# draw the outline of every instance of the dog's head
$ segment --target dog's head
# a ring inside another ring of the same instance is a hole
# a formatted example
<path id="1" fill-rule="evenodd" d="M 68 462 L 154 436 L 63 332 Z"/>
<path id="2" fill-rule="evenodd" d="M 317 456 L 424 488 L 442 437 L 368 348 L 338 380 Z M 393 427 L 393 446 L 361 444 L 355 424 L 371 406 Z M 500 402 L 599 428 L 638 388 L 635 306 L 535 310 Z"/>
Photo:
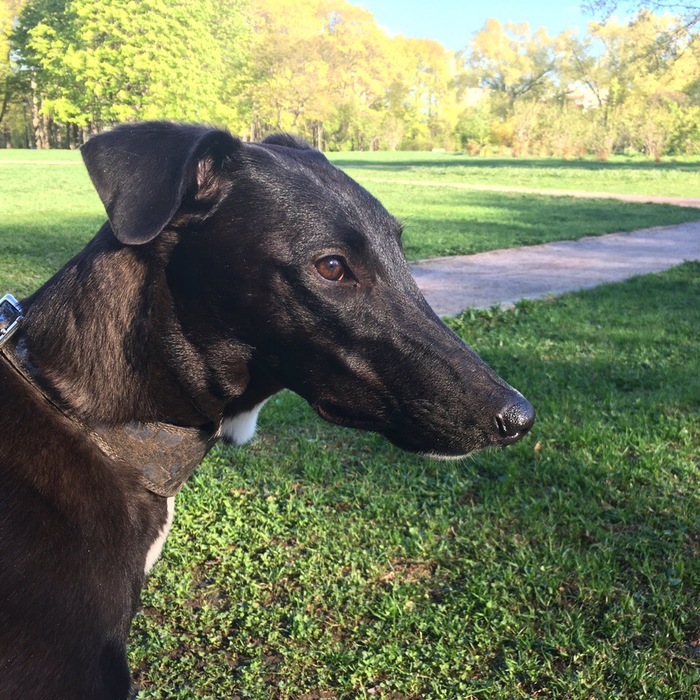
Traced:
<path id="1" fill-rule="evenodd" d="M 152 123 L 121 127 L 92 139 L 82 149 L 87 168 L 106 207 L 114 236 L 125 246 L 152 246 L 167 237 L 169 253 L 165 269 L 181 331 L 202 356 L 212 387 L 227 367 L 226 343 L 249 348 L 245 381 L 236 376 L 226 400 L 228 414 L 240 410 L 240 397 L 253 387 L 287 387 L 304 397 L 324 419 L 345 426 L 379 432 L 404 449 L 433 455 L 458 456 L 486 446 L 510 444 L 526 434 L 535 419 L 531 404 L 498 376 L 434 314 L 416 286 L 401 249 L 401 226 L 374 197 L 329 162 L 321 153 L 288 136 L 274 136 L 259 144 L 244 143 L 222 131 L 192 126 Z"/>

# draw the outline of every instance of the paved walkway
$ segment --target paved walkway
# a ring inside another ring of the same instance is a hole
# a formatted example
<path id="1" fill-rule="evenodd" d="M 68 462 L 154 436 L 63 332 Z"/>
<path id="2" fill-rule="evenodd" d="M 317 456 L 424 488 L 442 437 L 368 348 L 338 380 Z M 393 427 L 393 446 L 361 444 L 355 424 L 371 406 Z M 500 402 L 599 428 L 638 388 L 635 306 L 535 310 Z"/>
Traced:
<path id="1" fill-rule="evenodd" d="M 534 299 L 592 287 L 605 283 L 620 281 L 636 275 L 662 271 L 688 260 L 700 260 L 700 222 L 689 222 L 681 225 L 614 234 L 483 253 L 467 256 L 458 256 L 420 261 L 411 265 L 414 276 L 428 301 L 440 316 L 454 315 L 469 307 L 487 308 L 497 305 L 510 305 L 523 298 Z"/>

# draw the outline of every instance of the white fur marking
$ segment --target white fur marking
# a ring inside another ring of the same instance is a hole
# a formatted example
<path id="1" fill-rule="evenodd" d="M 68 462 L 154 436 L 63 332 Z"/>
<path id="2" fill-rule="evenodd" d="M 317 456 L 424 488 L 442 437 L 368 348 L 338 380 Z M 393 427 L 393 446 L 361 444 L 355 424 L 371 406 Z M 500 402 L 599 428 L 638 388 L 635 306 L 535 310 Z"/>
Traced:
<path id="1" fill-rule="evenodd" d="M 158 560 L 172 525 L 174 515 L 175 497 L 167 498 L 167 514 L 166 521 L 163 525 L 158 536 L 152 544 L 147 554 L 145 566 L 145 573 L 147 574 Z"/>
<path id="2" fill-rule="evenodd" d="M 254 437 L 256 429 L 258 416 L 265 402 L 259 404 L 249 411 L 243 412 L 233 417 L 224 419 L 219 430 L 220 436 L 237 445 L 242 445 L 248 442 Z"/>

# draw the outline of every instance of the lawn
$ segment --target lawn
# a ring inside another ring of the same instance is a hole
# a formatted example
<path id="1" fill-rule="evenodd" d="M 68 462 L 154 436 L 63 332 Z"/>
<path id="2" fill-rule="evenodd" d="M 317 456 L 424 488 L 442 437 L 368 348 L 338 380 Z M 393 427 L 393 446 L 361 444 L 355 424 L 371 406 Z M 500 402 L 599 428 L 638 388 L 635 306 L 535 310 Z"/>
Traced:
<path id="1" fill-rule="evenodd" d="M 401 220 L 405 227 L 404 246 L 407 257 L 412 260 L 440 256 L 477 253 L 482 251 L 563 240 L 575 240 L 581 237 L 700 220 L 700 210 L 666 205 L 639 204 L 608 200 L 466 191 L 444 187 L 432 187 L 395 183 L 363 182 L 365 186 L 393 213 Z"/>
<path id="2" fill-rule="evenodd" d="M 700 695 L 700 350 L 700 264 L 690 263 L 671 271 L 553 300 L 521 303 L 509 311 L 471 311 L 448 321 L 503 377 L 526 394 L 538 410 L 538 423 L 526 440 L 505 450 L 485 452 L 463 462 L 434 462 L 401 453 L 376 436 L 345 431 L 321 422 L 301 400 L 286 392 L 272 399 L 263 411 L 257 441 L 243 448 L 216 447 L 179 495 L 173 531 L 146 588 L 131 636 L 131 659 L 145 699 L 399 700 L 688 698 Z M 472 250 L 571 236 L 574 231 L 602 232 L 600 218 L 616 226 L 635 215 L 643 222 L 668 223 L 673 212 L 698 219 L 698 212 L 647 205 L 629 205 L 508 195 L 464 200 L 437 189 L 374 183 L 376 191 L 407 224 L 408 247 L 417 258 L 452 250 L 451 236 L 459 235 Z M 74 152 L 46 164 L 55 154 L 0 153 L 0 285 L 19 294 L 28 293 L 89 238 L 105 217 Z"/>
<path id="3" fill-rule="evenodd" d="M 359 180 L 420 181 L 461 185 L 484 185 L 630 194 L 661 195 L 700 198 L 700 159 L 688 157 L 656 163 L 638 158 L 613 157 L 609 162 L 600 162 L 588 159 L 564 160 L 553 158 L 504 158 L 470 157 L 462 154 L 436 153 L 385 152 L 381 153 L 347 153 L 329 154 L 330 159 Z"/>
<path id="4" fill-rule="evenodd" d="M 11 291 L 20 298 L 34 290 L 74 254 L 86 244 L 106 218 L 103 208 L 77 153 L 68 151 L 0 151 L 0 293 Z"/>
<path id="5" fill-rule="evenodd" d="M 471 191 L 404 184 L 367 181 L 366 185 L 405 225 L 404 245 L 410 259 L 469 253 L 623 231 L 700 219 L 700 209 L 618 202 L 609 200 L 576 200 L 568 198 Z M 85 243 L 104 220 L 103 209 L 76 152 L 0 151 L 0 288 L 12 289 L 19 295 L 28 293 Z M 383 154 L 362 154 L 364 158 L 380 164 Z M 438 159 L 425 171 L 441 170 Z M 362 181 L 365 172 L 351 170 Z"/>

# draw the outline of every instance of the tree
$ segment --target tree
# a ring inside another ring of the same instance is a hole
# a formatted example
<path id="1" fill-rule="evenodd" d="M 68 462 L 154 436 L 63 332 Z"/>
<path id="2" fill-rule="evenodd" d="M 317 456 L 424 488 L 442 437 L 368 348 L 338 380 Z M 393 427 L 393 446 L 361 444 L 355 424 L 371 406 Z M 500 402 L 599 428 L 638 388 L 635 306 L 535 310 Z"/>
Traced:
<path id="1" fill-rule="evenodd" d="M 614 143 L 613 135 L 636 147 L 640 145 L 651 156 L 658 159 L 671 141 L 672 135 L 669 130 L 675 122 L 667 118 L 670 105 L 688 101 L 690 88 L 699 77 L 696 50 L 697 42 L 693 34 L 681 26 L 678 19 L 667 15 L 660 17 L 644 11 L 626 23 L 614 21 L 591 25 L 589 37 L 572 48 L 568 77 L 585 84 L 596 97 L 599 105 L 599 127 L 593 131 L 597 134 L 598 146 L 594 149 L 600 153 L 609 152 Z M 676 37 L 672 43 L 667 40 L 670 35 Z"/>
<path id="2" fill-rule="evenodd" d="M 7 113 L 13 91 L 17 89 L 16 74 L 11 61 L 11 37 L 14 23 L 22 7 L 23 0 L 0 0 L 0 123 L 2 123 Z"/>
<path id="3" fill-rule="evenodd" d="M 186 119 L 219 123 L 235 122 L 236 114 L 223 99 L 236 59 L 237 40 L 244 29 L 239 1 L 231 0 L 222 3 L 206 0 L 29 0 L 21 15 L 14 37 L 23 70 L 29 75 L 32 87 L 38 147 L 46 146 L 48 140 L 41 124 L 45 117 L 91 131 L 113 122 L 154 118 Z"/>
<path id="4" fill-rule="evenodd" d="M 395 57 L 391 51 L 391 41 L 378 27 L 372 14 L 348 2 L 326 2 L 325 11 L 326 21 L 322 37 L 321 53 L 329 68 L 327 91 L 331 99 L 338 105 L 344 105 L 353 114 L 356 127 L 356 139 L 361 139 L 368 148 L 377 149 L 386 123 L 384 118 L 386 86 L 391 80 Z M 332 105 L 331 114 L 337 110 L 337 105 Z"/>
<path id="5" fill-rule="evenodd" d="M 490 145 L 511 148 L 513 153 L 608 156 L 616 150 L 635 148 L 657 158 L 667 153 L 700 150 L 700 42 L 697 31 L 682 19 L 640 11 L 628 21 L 595 22 L 581 38 L 568 31 L 551 38 L 544 30 L 489 20 L 458 55 L 434 41 L 386 35 L 370 13 L 345 0 L 117 0 L 0 0 L 0 118 L 6 141 L 40 146 L 77 144 L 91 132 L 121 121 L 164 118 L 211 122 L 257 140 L 272 131 L 293 131 L 320 149 L 434 148 L 460 145 L 477 154 Z"/>
<path id="6" fill-rule="evenodd" d="M 488 99 L 484 97 L 474 104 L 468 105 L 460 114 L 456 128 L 456 132 L 462 148 L 466 148 L 470 155 L 479 155 L 488 144 L 491 138 L 491 129 L 493 117 Z"/>
<path id="7" fill-rule="evenodd" d="M 621 12 L 628 15 L 633 15 L 645 10 L 656 13 L 669 13 L 684 18 L 684 25 L 689 26 L 697 23 L 700 19 L 700 5 L 683 1 L 670 0 L 586 0 L 581 6 L 584 11 L 592 15 L 599 17 L 603 20 L 607 20 L 616 13 Z"/>
<path id="8" fill-rule="evenodd" d="M 549 37 L 544 29 L 539 29 L 532 34 L 527 23 L 503 25 L 495 19 L 489 19 L 482 30 L 473 37 L 463 54 L 465 72 L 462 78 L 462 84 L 485 88 L 505 98 L 507 108 L 511 109 L 516 100 L 524 96 L 542 98 L 552 93 L 555 88 L 554 79 L 561 57 L 561 39 Z"/>
<path id="9" fill-rule="evenodd" d="M 598 17 L 603 24 L 608 23 L 617 13 L 626 16 L 634 16 L 643 13 L 660 13 L 675 16 L 679 20 L 674 28 L 657 38 L 659 45 L 667 45 L 672 47 L 677 43 L 679 36 L 683 35 L 688 30 L 692 30 L 700 26 L 700 4 L 679 0 L 585 0 L 582 4 L 582 10 L 594 17 Z"/>
<path id="10" fill-rule="evenodd" d="M 388 39 L 378 28 L 371 14 L 342 0 L 313 0 L 301 4 L 293 0 L 252 0 L 251 4 L 254 40 L 252 46 L 252 60 L 254 75 L 249 94 L 253 119 L 250 132 L 256 137 L 267 130 L 295 130 L 306 134 L 319 147 L 323 145 L 325 134 L 331 141 L 353 139 L 351 131 L 365 139 L 365 130 L 376 131 L 386 85 L 389 80 Z M 372 142 L 376 135 L 369 135 L 368 143 Z"/>
<path id="11" fill-rule="evenodd" d="M 451 145 L 459 117 L 459 110 L 456 98 L 456 65 L 454 55 L 449 52 L 438 42 L 424 39 L 406 39 L 404 53 L 408 63 L 409 91 L 406 105 L 408 112 L 414 123 L 414 130 L 418 124 L 425 135 L 422 140 L 423 147 L 443 146 Z"/>

